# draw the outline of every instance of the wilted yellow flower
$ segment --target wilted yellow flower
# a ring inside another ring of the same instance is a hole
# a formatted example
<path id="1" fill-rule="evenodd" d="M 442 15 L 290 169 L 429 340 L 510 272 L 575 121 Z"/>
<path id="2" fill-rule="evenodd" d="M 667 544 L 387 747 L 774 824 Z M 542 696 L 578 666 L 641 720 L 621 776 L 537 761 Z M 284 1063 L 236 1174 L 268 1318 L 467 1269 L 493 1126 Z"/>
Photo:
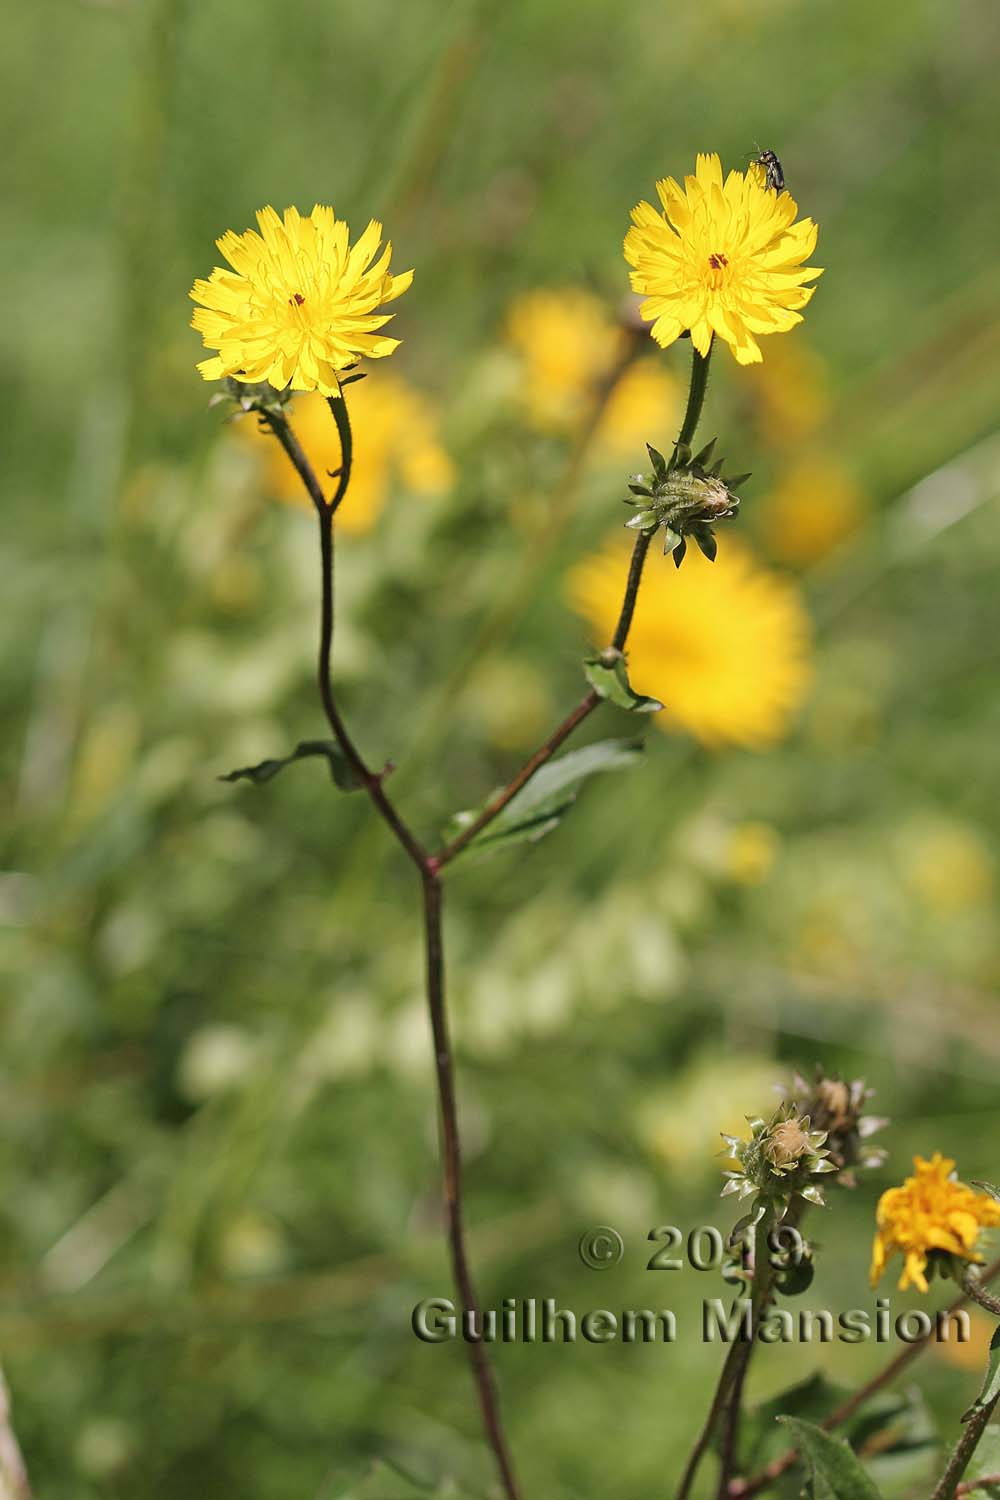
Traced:
<path id="1" fill-rule="evenodd" d="M 380 358 L 393 352 L 399 341 L 377 335 L 391 317 L 377 310 L 403 293 L 412 282 L 412 270 L 393 277 L 389 272 L 391 245 L 377 258 L 383 227 L 373 219 L 352 249 L 349 245 L 347 224 L 335 218 L 333 208 L 317 205 L 306 219 L 294 208 L 287 208 L 282 219 L 271 206 L 257 212 L 260 231 L 228 232 L 215 242 L 233 270 L 216 267 L 208 280 L 198 279 L 189 294 L 199 305 L 192 318 L 192 326 L 202 333 L 205 346 L 219 352 L 197 366 L 205 380 L 215 380 L 228 376 L 247 383 L 268 382 L 278 390 L 318 391 L 327 397 L 338 391 L 338 374 L 361 356 Z"/>
<path id="2" fill-rule="evenodd" d="M 889 1258 L 898 1252 L 904 1256 L 904 1268 L 898 1285 L 901 1291 L 914 1284 L 921 1292 L 928 1292 L 927 1272 L 929 1257 L 936 1252 L 978 1263 L 983 1260 L 976 1248 L 982 1229 L 1000 1224 L 1000 1203 L 954 1179 L 955 1162 L 936 1153 L 929 1162 L 918 1156 L 914 1158 L 915 1175 L 905 1180 L 902 1186 L 885 1191 L 879 1201 L 870 1277 L 873 1286 L 877 1285 Z"/>
<path id="3" fill-rule="evenodd" d="M 629 677 L 636 691 L 659 698 L 666 706 L 653 720 L 666 730 L 682 728 L 711 748 L 730 744 L 762 749 L 781 738 L 803 699 L 810 675 L 810 624 L 796 586 L 759 566 L 740 543 L 728 540 L 714 564 L 692 548 L 682 570 L 657 571 L 655 560 L 641 589 L 628 642 Z M 628 547 L 615 539 L 601 552 L 582 561 L 569 575 L 569 596 L 574 607 L 591 623 L 596 644 L 606 644 L 612 635 L 620 608 L 628 562 Z"/>
<path id="4" fill-rule="evenodd" d="M 866 498 L 847 471 L 833 457 L 816 456 L 799 461 L 760 505 L 758 517 L 767 534 L 769 548 L 780 561 L 805 568 L 818 562 L 857 532 L 864 521 L 867 509 Z"/>
<path id="5" fill-rule="evenodd" d="M 816 247 L 817 229 L 811 218 L 795 222 L 797 205 L 788 192 L 767 188 L 763 168 L 753 162 L 745 173 L 731 171 L 724 180 L 718 155 L 698 154 L 695 175 L 686 177 L 684 189 L 671 177 L 656 184 L 663 212 L 642 201 L 632 212 L 633 225 L 623 242 L 633 290 L 645 297 L 640 316 L 653 323 L 652 336 L 664 347 L 688 330 L 699 353 L 706 356 L 714 333 L 727 341 L 740 364 L 758 363 L 763 357 L 754 336 L 788 331 L 802 320 L 798 310 L 806 305 L 815 290 L 804 284 L 822 273 L 819 268 L 802 265 Z"/>
<path id="6" fill-rule="evenodd" d="M 587 418 L 598 388 L 626 355 L 629 334 L 598 297 L 581 288 L 537 288 L 519 295 L 511 304 L 506 323 L 506 339 L 522 360 L 520 392 L 529 421 L 543 431 L 565 433 Z M 643 361 L 624 371 L 611 394 L 600 419 L 596 440 L 608 453 L 627 454 L 675 423 L 680 403 L 677 384 L 669 372 Z"/>
<path id="7" fill-rule="evenodd" d="M 338 524 L 349 532 L 362 533 L 371 528 L 384 506 L 391 483 L 398 476 L 406 488 L 421 495 L 445 492 L 454 479 L 453 462 L 440 444 L 436 414 L 430 402 L 401 378 L 388 375 L 351 384 L 345 394 L 351 418 L 354 441 L 351 481 L 338 513 Z M 313 392 L 297 398 L 290 409 L 291 425 L 317 473 L 335 472 L 342 462 L 339 435 L 325 398 Z M 266 463 L 266 483 L 281 500 L 310 505 L 300 479 L 279 443 L 247 421 L 238 429 L 248 434 Z"/>

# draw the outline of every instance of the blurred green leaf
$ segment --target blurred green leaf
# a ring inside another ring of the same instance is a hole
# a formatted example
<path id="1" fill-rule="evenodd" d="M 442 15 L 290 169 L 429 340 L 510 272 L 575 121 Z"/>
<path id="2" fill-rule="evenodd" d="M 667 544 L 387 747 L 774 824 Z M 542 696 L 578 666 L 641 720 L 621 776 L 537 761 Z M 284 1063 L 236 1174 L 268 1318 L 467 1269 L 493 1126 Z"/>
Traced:
<path id="1" fill-rule="evenodd" d="M 634 712 L 647 713 L 661 711 L 664 705 L 657 699 L 636 693 L 629 682 L 624 654 L 610 648 L 598 655 L 586 658 L 584 666 L 586 678 L 595 691 L 603 698 L 623 709 Z"/>
<path id="2" fill-rule="evenodd" d="M 785 1414 L 777 1420 L 787 1427 L 810 1473 L 811 1485 L 811 1500 L 881 1500 L 880 1493 L 852 1450 L 842 1438 L 832 1436 L 813 1424 Z"/>
<path id="3" fill-rule="evenodd" d="M 989 1425 L 983 1433 L 964 1477 L 966 1482 L 994 1477 L 1000 1474 L 1000 1428 Z M 986 1500 L 1000 1500 L 1000 1482 L 983 1485 L 974 1493 Z"/>
<path id="4" fill-rule="evenodd" d="M 755 1471 L 788 1447 L 787 1438 L 776 1424 L 780 1417 L 791 1415 L 802 1418 L 820 1420 L 842 1400 L 845 1392 L 817 1372 L 750 1410 L 741 1424 L 741 1466 L 744 1471 Z"/>
<path id="5" fill-rule="evenodd" d="M 469 851 L 492 851 L 524 842 L 536 842 L 554 829 L 575 801 L 582 783 L 595 773 L 631 768 L 642 757 L 642 744 L 623 740 L 606 740 L 592 744 L 553 760 L 543 766 L 488 826 L 467 846 Z M 453 839 L 472 823 L 497 795 L 494 791 L 481 808 L 456 813 L 445 834 Z"/>
<path id="6" fill-rule="evenodd" d="M 301 741 L 289 757 L 267 759 L 255 765 L 236 769 L 219 777 L 228 783 L 246 779 L 258 784 L 267 783 L 293 762 L 310 757 L 325 757 L 333 781 L 342 791 L 354 791 L 363 785 L 333 740 Z"/>

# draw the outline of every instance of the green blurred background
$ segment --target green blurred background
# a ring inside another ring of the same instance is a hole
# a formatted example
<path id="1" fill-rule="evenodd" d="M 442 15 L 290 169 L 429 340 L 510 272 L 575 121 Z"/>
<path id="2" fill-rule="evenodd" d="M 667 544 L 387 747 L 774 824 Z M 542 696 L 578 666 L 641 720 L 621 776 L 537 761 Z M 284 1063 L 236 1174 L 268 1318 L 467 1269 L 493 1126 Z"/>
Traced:
<path id="1" fill-rule="evenodd" d="M 434 1110 L 413 875 L 361 799 L 339 796 L 311 762 L 264 788 L 220 785 L 217 774 L 323 732 L 312 682 L 317 581 L 313 531 L 305 512 L 273 502 L 255 448 L 206 404 L 186 289 L 217 262 L 212 240 L 265 204 L 332 202 L 356 232 L 376 213 L 417 279 L 398 309 L 392 376 L 425 393 L 434 418 L 440 482 L 407 487 L 405 426 L 385 441 L 383 513 L 341 547 L 338 658 L 343 697 L 365 750 L 397 761 L 397 794 L 427 837 L 505 777 L 578 694 L 586 628 L 567 605 L 564 574 L 622 522 L 623 477 L 676 431 L 676 411 L 636 437 L 633 457 L 584 441 L 586 414 L 547 424 L 523 401 L 526 356 L 507 332 L 515 299 L 536 288 L 581 288 L 613 319 L 627 285 L 619 247 L 631 205 L 706 149 L 741 167 L 757 143 L 777 149 L 802 210 L 818 219 L 824 276 L 802 327 L 751 373 L 719 354 L 703 430 L 754 475 L 735 534 L 802 599 L 813 620 L 815 666 L 809 694 L 773 748 L 715 750 L 652 726 L 643 767 L 590 784 L 565 826 L 537 846 L 452 872 L 448 932 L 473 1248 L 483 1300 L 551 1295 L 573 1308 L 694 1305 L 723 1289 L 714 1275 L 646 1273 L 649 1228 L 719 1222 L 717 1132 L 769 1106 L 771 1082 L 818 1061 L 875 1085 L 891 1163 L 815 1222 L 824 1250 L 809 1305 L 864 1306 L 874 1198 L 920 1151 L 957 1155 L 964 1177 L 998 1173 L 996 876 L 1000 515 L 1000 190 L 995 102 L 1000 16 L 994 0 L 705 0 L 699 7 L 523 0 L 518 4 L 45 0 L 5 15 L 0 109 L 9 146 L 0 260 L 11 301 L 0 328 L 4 365 L 5 803 L 11 832 L 0 892 L 9 993 L 2 1011 L 0 1353 L 37 1494 L 49 1497 L 332 1497 L 376 1455 L 485 1497 L 492 1484 L 461 1345 L 421 1346 L 408 1331 L 413 1303 L 450 1287 L 441 1241 Z M 711 1389 L 719 1353 L 691 1337 L 678 1347 L 499 1348 L 496 1358 L 511 1438 L 529 1497 L 667 1494 Z M 871 1346 L 772 1350 L 756 1361 L 752 1395 L 763 1398 L 815 1370 L 851 1385 L 885 1357 Z M 943 1434 L 970 1400 L 979 1375 L 931 1354 L 915 1369 Z M 595 1221 L 621 1230 L 627 1258 L 602 1276 L 580 1265 L 576 1239 Z M 923 1493 L 928 1453 L 884 1476 L 888 1494 Z M 686 346 L 641 357 L 684 382 Z M 634 733 L 634 722 L 607 709 L 592 734 Z"/>

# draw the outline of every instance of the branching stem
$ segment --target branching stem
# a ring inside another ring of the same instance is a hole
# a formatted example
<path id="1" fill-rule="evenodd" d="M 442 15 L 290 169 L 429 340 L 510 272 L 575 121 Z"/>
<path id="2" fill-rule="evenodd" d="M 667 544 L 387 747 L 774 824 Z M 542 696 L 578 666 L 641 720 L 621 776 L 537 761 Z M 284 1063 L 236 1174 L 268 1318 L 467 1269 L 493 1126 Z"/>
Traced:
<path id="1" fill-rule="evenodd" d="M 261 407 L 260 418 L 271 430 L 295 469 L 318 515 L 322 584 L 317 682 L 323 708 L 337 745 L 380 816 L 420 875 L 423 908 L 427 997 L 433 1040 L 440 1119 L 448 1241 L 453 1273 L 463 1312 L 482 1326 L 465 1243 L 460 1140 L 454 1082 L 454 1068 L 446 1009 L 441 870 L 489 825 L 602 700 L 590 690 L 464 833 L 432 855 L 427 851 L 384 788 L 385 771 L 374 771 L 366 762 L 346 726 L 334 693 L 332 674 L 332 651 L 334 627 L 334 516 L 350 484 L 354 443 L 346 400 L 341 392 L 327 399 L 340 436 L 341 462 L 330 499 L 280 407 Z M 521 1500 L 503 1427 L 492 1369 L 482 1340 L 468 1343 L 484 1430 L 494 1456 L 507 1500 Z M 611 645 L 622 651 L 628 638 L 651 536 L 639 534 L 634 545 L 624 597 Z M 679 441 L 690 442 L 704 399 L 708 359 L 695 354 L 686 416 Z"/>

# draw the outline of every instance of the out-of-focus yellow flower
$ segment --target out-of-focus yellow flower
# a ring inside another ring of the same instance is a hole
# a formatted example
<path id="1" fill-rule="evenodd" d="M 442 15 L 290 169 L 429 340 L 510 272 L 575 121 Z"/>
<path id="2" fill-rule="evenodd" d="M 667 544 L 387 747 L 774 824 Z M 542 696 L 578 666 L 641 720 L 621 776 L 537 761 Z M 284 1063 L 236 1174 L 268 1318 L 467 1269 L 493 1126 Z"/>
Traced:
<path id="1" fill-rule="evenodd" d="M 610 455 L 625 458 L 643 450 L 644 444 L 657 433 L 672 432 L 679 424 L 682 402 L 678 383 L 670 373 L 649 359 L 630 365 L 612 391 L 600 420 L 596 437 L 597 445 Z"/>
<path id="2" fill-rule="evenodd" d="M 915 820 L 902 830 L 900 838 L 901 864 L 905 881 L 925 904 L 933 910 L 950 915 L 960 911 L 990 906 L 995 898 L 995 867 L 989 848 L 976 830 L 963 824 L 942 819 L 922 818 Z"/>
<path id="3" fill-rule="evenodd" d="M 953 1367 L 960 1369 L 979 1372 L 985 1368 L 990 1352 L 990 1345 L 997 1326 L 995 1320 L 973 1307 L 969 1312 L 969 1337 L 965 1339 L 957 1338 L 933 1339 L 929 1341 L 929 1348 L 934 1355 Z"/>
<path id="4" fill-rule="evenodd" d="M 769 444 L 796 447 L 825 421 L 831 410 L 825 364 L 819 355 L 800 339 L 780 342 L 769 347 L 768 361 L 750 372 L 749 385 L 758 407 L 758 421 Z"/>
<path id="5" fill-rule="evenodd" d="M 509 308 L 506 327 L 507 339 L 524 361 L 522 392 L 530 419 L 540 428 L 559 431 L 571 426 L 585 414 L 588 393 L 597 378 L 611 368 L 623 345 L 624 332 L 615 328 L 600 300 L 584 290 L 571 288 L 553 289 L 540 288 L 520 294 Z"/>
<path id="6" fill-rule="evenodd" d="M 400 342 L 377 333 L 392 317 L 378 310 L 402 294 L 412 282 L 412 270 L 393 277 L 389 271 L 391 244 L 377 257 L 382 235 L 382 225 L 373 219 L 351 249 L 347 224 L 335 218 L 333 208 L 316 205 L 306 219 L 294 208 L 287 208 L 282 219 L 271 206 L 257 212 L 259 231 L 227 232 L 215 243 L 233 269 L 214 268 L 208 280 L 197 279 L 189 295 L 198 305 L 191 323 L 202 335 L 205 346 L 218 352 L 197 366 L 205 380 L 228 377 L 247 383 L 269 382 L 273 387 L 333 395 L 338 391 L 338 374 L 361 356 L 379 358 L 391 354 Z"/>
<path id="7" fill-rule="evenodd" d="M 654 559 L 642 586 L 628 642 L 629 676 L 636 691 L 657 697 L 667 706 L 654 720 L 666 730 L 681 728 L 714 749 L 729 744 L 763 749 L 781 738 L 803 699 L 810 676 L 810 633 L 808 617 L 796 586 L 759 566 L 739 543 L 728 541 L 713 565 L 693 548 L 683 569 L 658 570 Z M 601 552 L 582 561 L 570 573 L 568 584 L 571 603 L 592 625 L 596 644 L 606 644 L 613 632 L 621 604 L 628 564 L 628 547 L 615 539 Z"/>
<path id="8" fill-rule="evenodd" d="M 844 468 L 834 458 L 818 456 L 798 462 L 761 505 L 758 516 L 767 533 L 769 547 L 778 559 L 793 566 L 806 567 L 818 562 L 859 530 L 865 518 L 867 507 L 865 496 Z"/>
<path id="9" fill-rule="evenodd" d="M 523 362 L 520 392 L 529 421 L 542 431 L 566 433 L 588 418 L 597 390 L 626 356 L 629 334 L 598 297 L 581 288 L 541 288 L 522 293 L 513 301 L 507 317 L 506 338 Z M 676 424 L 680 401 L 678 386 L 671 373 L 647 361 L 627 367 L 612 390 L 599 422 L 595 441 L 609 453 L 625 455 Z"/>
<path id="10" fill-rule="evenodd" d="M 780 843 L 777 831 L 769 824 L 751 821 L 739 824 L 731 829 L 725 853 L 725 871 L 734 883 L 751 886 L 763 884 L 770 873 L 778 854 Z"/>
<path id="11" fill-rule="evenodd" d="M 338 513 L 338 524 L 353 533 L 369 531 L 384 506 L 391 483 L 397 476 L 408 489 L 425 495 L 445 491 L 454 479 L 453 463 L 439 442 L 436 415 L 429 401 L 401 378 L 388 375 L 350 385 L 345 392 L 353 428 L 354 446 L 351 482 Z M 290 410 L 291 425 L 317 473 L 337 471 L 342 460 L 337 428 L 324 397 L 313 392 L 295 400 Z M 279 444 L 253 423 L 243 422 L 238 429 L 248 434 L 266 462 L 266 483 L 280 499 L 294 503 L 309 503 L 299 477 Z"/>
<path id="12" fill-rule="evenodd" d="M 904 1256 L 904 1268 L 898 1284 L 900 1291 L 913 1284 L 922 1292 L 928 1292 L 928 1258 L 935 1253 L 954 1256 L 966 1262 L 982 1262 L 977 1246 L 983 1228 L 1000 1225 L 1000 1202 L 959 1182 L 954 1176 L 955 1162 L 936 1153 L 930 1162 L 918 1156 L 914 1158 L 915 1175 L 906 1179 L 901 1187 L 888 1189 L 879 1200 L 870 1276 L 873 1288 L 881 1278 L 889 1258 L 897 1252 Z"/>
<path id="13" fill-rule="evenodd" d="M 633 290 L 645 298 L 639 313 L 652 324 L 652 336 L 665 347 L 687 330 L 698 353 L 707 355 L 714 333 L 726 341 L 740 364 L 759 363 L 763 357 L 755 336 L 787 331 L 803 320 L 798 310 L 806 305 L 815 289 L 804 285 L 822 273 L 819 268 L 802 265 L 816 247 L 817 227 L 810 218 L 795 222 L 797 205 L 788 192 L 768 188 L 762 167 L 753 162 L 745 173 L 731 171 L 725 179 L 717 154 L 698 154 L 695 175 L 686 177 L 683 189 L 672 177 L 656 183 L 662 212 L 643 200 L 632 212 L 633 225 L 623 242 Z"/>
<path id="14" fill-rule="evenodd" d="M 717 1173 L 718 1159 L 714 1153 L 719 1134 L 734 1134 L 745 1128 L 747 1115 L 753 1113 L 761 1097 L 770 1094 L 774 1069 L 768 1061 L 750 1056 L 735 1060 L 706 1055 L 695 1061 L 679 1079 L 672 1081 L 670 1088 L 644 1097 L 635 1111 L 636 1132 L 645 1146 L 674 1170 L 688 1177 L 701 1171 L 706 1177 Z"/>

